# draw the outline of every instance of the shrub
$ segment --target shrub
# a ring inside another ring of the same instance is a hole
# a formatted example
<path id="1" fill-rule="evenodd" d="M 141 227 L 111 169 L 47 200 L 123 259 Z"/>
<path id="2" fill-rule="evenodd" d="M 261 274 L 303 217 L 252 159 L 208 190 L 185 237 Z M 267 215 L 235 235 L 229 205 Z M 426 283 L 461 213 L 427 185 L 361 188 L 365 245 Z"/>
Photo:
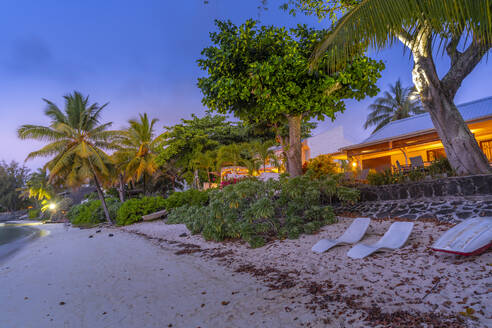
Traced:
<path id="1" fill-rule="evenodd" d="M 168 210 L 186 205 L 191 206 L 195 205 L 199 206 L 203 206 L 207 204 L 209 199 L 209 191 L 201 191 L 194 189 L 190 189 L 182 192 L 175 192 L 170 195 L 165 201 L 165 208 Z"/>
<path id="2" fill-rule="evenodd" d="M 89 226 L 101 223 L 101 222 L 105 221 L 105 217 L 104 212 L 102 208 L 100 200 L 92 200 L 78 205 L 76 205 L 71 207 L 67 214 L 68 218 L 73 225 L 84 226 Z M 116 216 L 116 213 L 121 204 L 117 199 L 113 198 L 107 198 L 106 202 L 110 216 L 113 220 Z"/>
<path id="3" fill-rule="evenodd" d="M 310 171 L 314 178 L 319 178 L 323 176 L 329 175 L 333 175 L 337 173 L 337 169 L 336 165 L 330 155 L 320 155 L 311 159 L 303 164 L 303 173 Z"/>
<path id="4" fill-rule="evenodd" d="M 184 223 L 193 234 L 201 233 L 205 239 L 220 241 L 226 239 L 235 239 L 240 238 L 248 242 L 251 247 L 260 247 L 270 240 L 276 238 L 296 238 L 303 233 L 314 233 L 323 225 L 335 222 L 335 216 L 329 203 L 331 199 L 337 198 L 343 201 L 354 201 L 358 199 L 359 194 L 357 190 L 344 187 L 338 187 L 336 179 L 329 177 L 314 180 L 309 175 L 293 178 L 282 177 L 278 180 L 261 181 L 250 179 L 227 186 L 220 190 L 211 190 L 208 206 L 185 206 L 174 209 L 169 213 L 167 224 Z"/>
<path id="5" fill-rule="evenodd" d="M 132 224 L 141 220 L 142 216 L 159 211 L 166 208 L 166 200 L 161 197 L 144 197 L 138 198 L 130 199 L 124 202 L 121 206 L 117 212 L 116 221 L 117 225 L 127 225 Z"/>
<path id="6" fill-rule="evenodd" d="M 28 214 L 28 218 L 31 219 L 36 219 L 40 217 L 41 213 L 42 212 L 38 209 L 33 209 L 29 210 Z"/>

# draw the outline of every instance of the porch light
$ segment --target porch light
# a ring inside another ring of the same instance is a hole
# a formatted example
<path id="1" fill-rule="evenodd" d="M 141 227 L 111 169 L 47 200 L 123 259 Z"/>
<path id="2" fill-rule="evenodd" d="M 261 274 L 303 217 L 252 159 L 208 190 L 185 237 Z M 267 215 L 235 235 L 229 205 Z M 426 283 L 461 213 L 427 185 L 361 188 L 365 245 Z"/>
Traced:
<path id="1" fill-rule="evenodd" d="M 352 166 L 355 168 L 357 165 L 358 164 L 354 161 L 353 163 L 352 161 Z"/>

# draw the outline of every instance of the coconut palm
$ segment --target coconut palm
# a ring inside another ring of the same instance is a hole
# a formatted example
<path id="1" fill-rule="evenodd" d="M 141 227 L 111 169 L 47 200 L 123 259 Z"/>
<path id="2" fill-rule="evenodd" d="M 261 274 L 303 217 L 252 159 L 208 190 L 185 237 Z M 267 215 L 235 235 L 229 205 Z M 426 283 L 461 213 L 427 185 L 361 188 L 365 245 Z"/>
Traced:
<path id="1" fill-rule="evenodd" d="M 412 72 L 414 84 L 419 95 L 424 109 L 430 113 L 431 118 L 443 144 L 448 158 L 455 171 L 460 174 L 474 174 L 491 172 L 487 159 L 454 103 L 455 96 L 463 81 L 490 50 L 492 46 L 492 20 L 490 14 L 492 10 L 492 0 L 365 0 L 353 2 L 351 9 L 340 19 L 320 45 L 313 55 L 313 65 L 327 53 L 331 59 L 329 69 L 335 70 L 349 62 L 354 56 L 358 56 L 367 45 L 378 50 L 390 46 L 399 39 L 412 53 L 414 64 Z M 451 68 L 443 74 L 438 74 L 434 57 L 436 53 L 449 56 Z"/>
<path id="2" fill-rule="evenodd" d="M 425 111 L 422 107 L 414 87 L 402 87 L 400 79 L 394 85 L 390 85 L 390 91 L 386 91 L 382 97 L 376 98 L 375 102 L 368 107 L 372 111 L 368 116 L 364 125 L 366 129 L 370 126 L 376 126 L 373 133 L 380 129 L 392 121 L 403 119 L 415 115 L 425 113 Z"/>
<path id="3" fill-rule="evenodd" d="M 219 167 L 223 167 L 227 165 L 231 166 L 236 167 L 241 164 L 242 159 L 243 161 L 242 151 L 248 148 L 244 145 L 232 143 L 232 144 L 223 146 L 218 149 L 217 158 L 217 162 Z"/>
<path id="4" fill-rule="evenodd" d="M 266 171 L 266 167 L 271 160 L 275 155 L 273 149 L 271 149 L 275 142 L 271 141 L 267 141 L 263 143 L 259 142 L 256 142 L 252 143 L 252 148 L 254 152 L 256 157 L 260 160 L 263 166 L 263 171 L 265 172 Z"/>
<path id="5" fill-rule="evenodd" d="M 51 157 L 44 167 L 49 171 L 49 183 L 61 182 L 70 187 L 77 187 L 91 180 L 94 181 L 107 221 L 112 223 L 104 198 L 100 180 L 108 174 L 108 164 L 111 160 L 104 150 L 112 148 L 111 140 L 116 132 L 108 130 L 112 124 L 111 122 L 100 124 L 99 122 L 101 113 L 107 104 L 101 106 L 96 103 L 89 104 L 89 99 L 76 91 L 69 95 L 64 96 L 65 102 L 63 111 L 51 101 L 44 99 L 47 104 L 45 114 L 50 118 L 51 122 L 49 126 L 33 125 L 22 125 L 18 130 L 18 136 L 22 139 L 33 139 L 49 143 L 39 150 L 32 152 L 27 156 L 26 161 L 38 157 Z"/>
<path id="6" fill-rule="evenodd" d="M 49 182 L 49 177 L 45 169 L 40 168 L 35 172 L 31 173 L 28 180 L 26 182 L 25 186 L 19 189 L 21 192 L 20 197 L 24 199 L 29 199 L 31 198 L 37 200 L 37 201 L 50 200 L 55 194 L 53 186 Z"/>
<path id="7" fill-rule="evenodd" d="M 162 136 L 155 136 L 154 127 L 158 119 L 149 120 L 147 113 L 139 115 L 139 120 L 129 120 L 129 128 L 123 131 L 117 141 L 118 149 L 113 156 L 116 162 L 120 164 L 122 171 L 126 177 L 127 182 L 131 181 L 134 183 L 143 180 L 144 193 L 146 193 L 147 178 L 151 178 L 158 168 L 156 161 L 156 147 Z"/>
<path id="8" fill-rule="evenodd" d="M 204 153 L 200 153 L 191 161 L 192 169 L 202 169 L 206 171 L 207 173 L 208 182 L 211 183 L 211 175 L 213 171 L 216 166 L 216 153 L 212 151 L 209 151 Z"/>

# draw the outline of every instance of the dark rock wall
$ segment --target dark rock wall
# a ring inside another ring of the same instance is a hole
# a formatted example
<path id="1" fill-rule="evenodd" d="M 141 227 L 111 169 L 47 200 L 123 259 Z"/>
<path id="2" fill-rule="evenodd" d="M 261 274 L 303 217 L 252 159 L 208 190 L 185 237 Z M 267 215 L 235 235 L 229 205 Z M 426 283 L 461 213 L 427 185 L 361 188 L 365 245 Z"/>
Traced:
<path id="1" fill-rule="evenodd" d="M 485 175 L 480 175 L 460 177 L 453 177 L 401 184 L 378 186 L 365 186 L 359 187 L 362 202 L 369 201 L 381 201 L 407 199 L 413 199 L 425 197 L 430 198 L 436 197 L 457 196 L 489 195 L 492 199 L 492 173 Z"/>

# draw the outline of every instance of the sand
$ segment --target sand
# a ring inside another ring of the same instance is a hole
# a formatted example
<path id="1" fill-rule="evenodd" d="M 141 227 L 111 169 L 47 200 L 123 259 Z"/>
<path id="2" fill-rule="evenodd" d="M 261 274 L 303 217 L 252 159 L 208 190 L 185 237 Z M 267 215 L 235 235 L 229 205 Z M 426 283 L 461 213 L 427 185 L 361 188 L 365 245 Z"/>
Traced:
<path id="1" fill-rule="evenodd" d="M 345 255 L 351 246 L 340 246 L 320 255 L 311 252 L 309 248 L 322 238 L 337 238 L 351 223 L 351 218 L 339 218 L 339 223 L 324 227 L 317 235 L 304 235 L 298 240 L 275 241 L 262 248 L 252 249 L 241 243 L 222 243 L 206 242 L 200 235 L 190 236 L 184 225 L 166 225 L 163 221 L 129 226 L 124 229 L 160 239 L 160 245 L 192 244 L 199 247 L 192 255 L 196 257 L 214 258 L 214 254 L 224 254 L 216 262 L 232 270 L 247 272 L 271 287 L 295 295 L 296 303 L 290 307 L 294 310 L 307 309 L 317 318 L 311 322 L 331 322 L 334 326 L 357 327 L 373 327 L 385 322 L 393 321 L 392 327 L 419 327 L 427 325 L 465 327 L 492 327 L 492 250 L 479 256 L 465 257 L 431 251 L 429 245 L 451 226 L 432 222 L 417 222 L 407 244 L 403 248 L 391 253 L 382 252 L 361 260 L 352 260 Z M 373 220 L 363 242 L 370 244 L 381 237 L 393 221 Z M 459 314 L 467 311 L 469 315 Z M 399 320 L 399 325 L 393 322 Z"/>
<path id="2" fill-rule="evenodd" d="M 0 264 L 0 328 L 75 327 L 245 327 L 297 327 L 296 322 L 307 321 L 310 317 L 304 319 L 305 313 L 285 312 L 283 303 L 275 300 L 279 292 L 269 292 L 267 288 L 252 278 L 245 275 L 234 274 L 222 267 L 193 257 L 175 255 L 170 251 L 157 247 L 144 238 L 114 229 L 103 229 L 98 234 L 95 229 L 81 230 L 60 225 L 46 225 L 42 227 L 51 234 L 33 242 Z"/>
<path id="3" fill-rule="evenodd" d="M 87 229 L 83 230 L 56 225 L 43 226 L 50 234 L 33 242 L 0 265 L 0 327 L 171 327 L 344 327 L 486 327 L 492 325 L 491 301 L 492 283 L 491 274 L 492 252 L 468 258 L 432 252 L 427 248 L 433 240 L 449 227 L 429 222 L 417 222 L 409 242 L 400 250 L 390 253 L 379 253 L 364 260 L 352 260 L 346 256 L 349 246 L 338 247 L 322 255 L 312 253 L 309 248 L 321 238 L 338 236 L 349 224 L 351 219 L 341 218 L 339 223 L 323 228 L 319 234 L 303 236 L 297 240 L 276 241 L 256 250 L 240 242 L 215 243 L 206 241 L 200 236 L 191 236 L 184 225 L 167 225 L 162 221 L 142 223 L 122 228 Z M 378 239 L 392 222 L 374 220 L 364 241 L 369 243 Z M 459 315 L 468 308 L 469 315 Z"/>

